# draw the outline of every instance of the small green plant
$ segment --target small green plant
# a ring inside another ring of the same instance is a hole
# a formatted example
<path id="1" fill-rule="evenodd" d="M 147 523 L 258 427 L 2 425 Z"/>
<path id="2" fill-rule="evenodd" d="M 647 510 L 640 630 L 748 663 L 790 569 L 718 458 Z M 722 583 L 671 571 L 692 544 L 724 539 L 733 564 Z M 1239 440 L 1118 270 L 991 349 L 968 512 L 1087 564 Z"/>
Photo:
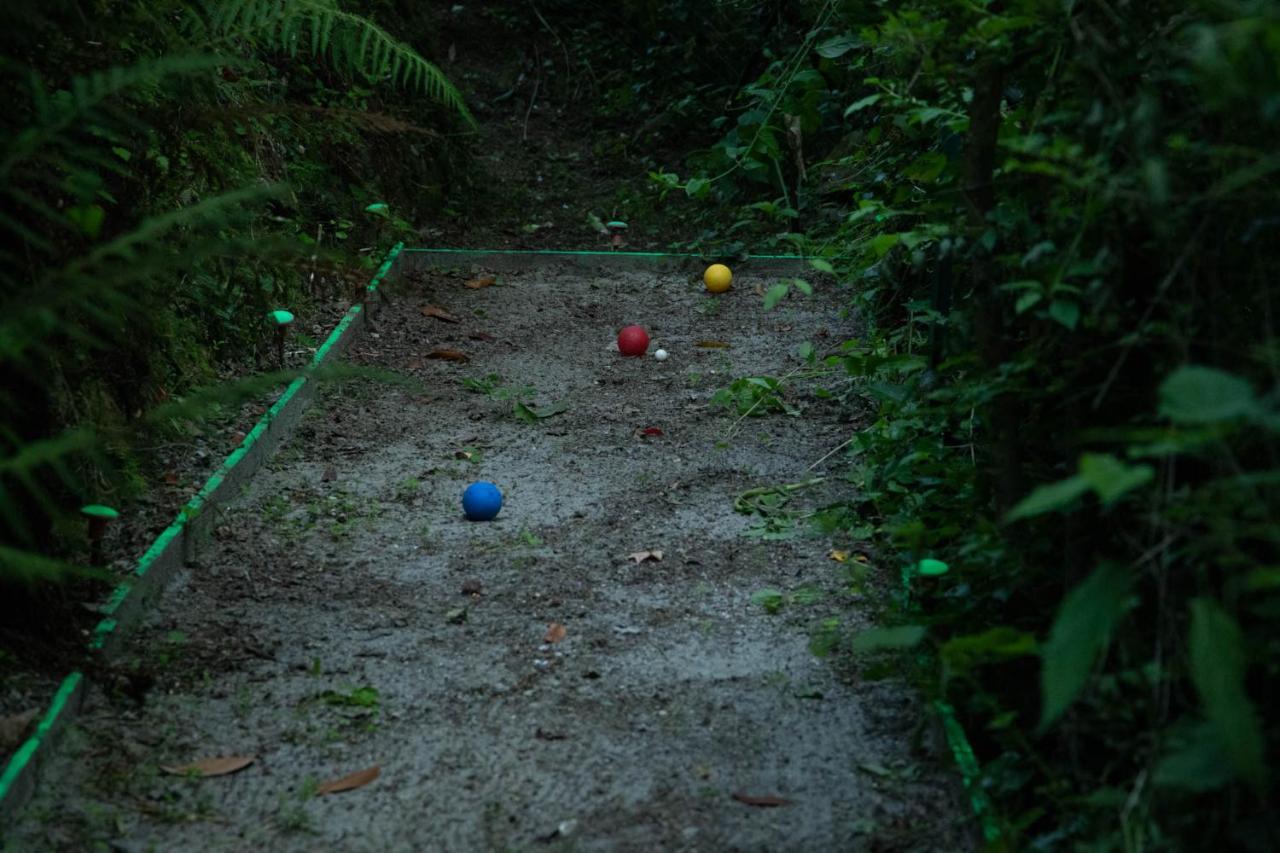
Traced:
<path id="1" fill-rule="evenodd" d="M 534 423 L 561 413 L 567 410 L 567 406 L 564 402 L 553 403 L 536 409 L 531 403 L 538 390 L 530 385 L 522 385 L 506 384 L 502 376 L 496 373 L 489 373 L 482 377 L 469 377 L 462 380 L 463 386 L 473 393 L 483 394 L 496 401 L 511 403 L 510 413 L 515 419 L 528 423 Z"/>
<path id="2" fill-rule="evenodd" d="M 718 314 L 725 300 L 717 298 L 705 298 L 698 306 L 696 310 L 706 317 L 712 317 Z"/>
<path id="3" fill-rule="evenodd" d="M 752 602 L 761 607 L 768 613 L 772 615 L 779 613 L 786 607 L 790 605 L 811 605 L 821 600 L 824 596 L 821 590 L 813 587 L 802 587 L 788 593 L 770 588 L 762 589 L 753 594 Z"/>
<path id="4" fill-rule="evenodd" d="M 740 378 L 734 381 L 726 388 L 719 390 L 711 399 L 711 404 L 725 408 L 742 417 L 761 417 L 771 413 L 782 413 L 792 416 L 799 416 L 802 412 L 784 399 L 785 388 L 781 381 L 772 377 L 755 376 Z"/>
<path id="5" fill-rule="evenodd" d="M 377 689 L 367 685 L 344 692 L 330 690 L 320 694 L 318 698 L 322 703 L 332 706 L 364 709 L 374 711 L 378 710 L 380 703 L 380 695 Z"/>
<path id="6" fill-rule="evenodd" d="M 182 631 L 174 630 L 167 633 L 157 645 L 156 664 L 161 667 L 165 667 L 172 663 L 180 657 L 188 642 L 188 636 Z"/>

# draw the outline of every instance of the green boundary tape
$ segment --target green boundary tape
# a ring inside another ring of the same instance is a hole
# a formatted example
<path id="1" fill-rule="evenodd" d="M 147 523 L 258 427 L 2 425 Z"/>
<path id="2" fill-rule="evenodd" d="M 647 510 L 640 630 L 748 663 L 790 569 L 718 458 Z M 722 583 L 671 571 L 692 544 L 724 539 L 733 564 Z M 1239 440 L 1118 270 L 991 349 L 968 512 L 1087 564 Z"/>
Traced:
<path id="1" fill-rule="evenodd" d="M 242 442 L 209 478 L 201 489 L 182 507 L 174 521 L 159 535 L 138 561 L 130 578 L 120 582 L 108 596 L 100 608 L 103 617 L 93 631 L 89 644 L 90 650 L 101 650 L 119 627 L 116 615 L 139 583 L 185 529 L 189 522 L 196 518 L 233 469 L 243 460 L 266 433 L 271 424 L 307 383 L 312 372 L 322 365 L 335 345 L 339 342 L 362 312 L 363 306 L 358 304 L 351 307 L 317 351 L 303 373 L 292 381 L 279 398 L 259 420 Z M 0 776 L 0 805 L 4 804 L 18 782 L 65 713 L 84 680 L 83 672 L 75 671 L 64 678 L 34 733 L 13 753 Z M 372 296 L 404 249 L 403 243 L 398 243 L 390 251 L 367 287 L 367 295 Z"/>
<path id="2" fill-rule="evenodd" d="M 644 258 L 661 259 L 665 258 L 708 259 L 720 256 L 694 253 L 648 252 L 591 250 L 523 250 L 501 249 L 435 248 L 408 248 L 403 251 L 407 254 L 475 255 L 536 256 L 550 257 L 563 256 L 580 256 L 610 258 Z M 772 260 L 803 261 L 808 260 L 808 256 L 794 255 L 748 255 L 745 260 Z"/>
<path id="3" fill-rule="evenodd" d="M 980 823 L 984 839 L 988 845 L 994 845 L 1001 841 L 1003 834 L 995 817 L 990 799 L 981 785 L 981 768 L 965 730 L 955 713 L 954 707 L 944 700 L 938 698 L 930 704 L 942 723 L 943 731 L 969 797 L 972 810 Z M 902 588 L 902 609 L 908 613 L 919 606 L 912 601 L 912 581 L 916 574 L 913 562 L 903 566 L 901 574 Z M 926 665 L 932 663 L 932 657 L 922 654 L 916 662 Z"/>

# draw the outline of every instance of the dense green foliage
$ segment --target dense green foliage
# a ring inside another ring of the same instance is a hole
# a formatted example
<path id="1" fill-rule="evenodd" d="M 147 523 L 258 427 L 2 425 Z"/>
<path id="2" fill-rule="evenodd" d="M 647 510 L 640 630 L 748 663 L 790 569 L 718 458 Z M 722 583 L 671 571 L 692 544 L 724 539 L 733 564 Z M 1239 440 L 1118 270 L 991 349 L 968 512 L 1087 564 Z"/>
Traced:
<path id="1" fill-rule="evenodd" d="M 983 784 L 998 804 L 1003 844 L 1040 850 L 1085 843 L 1090 849 L 1269 849 L 1280 837 L 1268 799 L 1276 753 L 1279 595 L 1277 506 L 1280 355 L 1271 298 L 1278 223 L 1275 139 L 1280 119 L 1280 11 L 1271 3 L 850 2 L 805 3 L 809 22 L 718 119 L 719 141 L 653 175 L 661 186 L 704 201 L 736 224 L 711 235 L 723 241 L 800 247 L 849 286 L 870 327 L 826 362 L 850 377 L 839 392 L 870 407 L 870 421 L 849 443 L 851 498 L 822 516 L 830 527 L 872 532 L 907 573 L 924 556 L 948 560 L 949 575 L 914 580 L 918 600 L 905 620 L 927 626 L 930 688 L 959 706 L 985 763 Z M 826 630 L 825 645 L 869 644 Z"/>
<path id="2" fill-rule="evenodd" d="M 56 522 L 82 501 L 139 490 L 144 480 L 129 445 L 141 437 L 188 429 L 169 408 L 155 408 L 230 370 L 252 368 L 267 350 L 266 311 L 285 305 L 305 315 L 313 305 L 352 294 L 366 268 L 420 206 L 443 197 L 450 152 L 438 128 L 474 123 L 457 91 L 438 69 L 368 16 L 387 11 L 372 3 L 342 10 L 331 0 L 142 3 L 103 1 L 5 4 L 3 76 L 12 101 L 3 118 L 0 188 L 6 202 L 0 220 L 0 409 L 0 578 L 46 576 L 64 569 L 34 552 L 68 554 Z M 262 392 L 261 381 L 242 387 L 245 396 Z"/>

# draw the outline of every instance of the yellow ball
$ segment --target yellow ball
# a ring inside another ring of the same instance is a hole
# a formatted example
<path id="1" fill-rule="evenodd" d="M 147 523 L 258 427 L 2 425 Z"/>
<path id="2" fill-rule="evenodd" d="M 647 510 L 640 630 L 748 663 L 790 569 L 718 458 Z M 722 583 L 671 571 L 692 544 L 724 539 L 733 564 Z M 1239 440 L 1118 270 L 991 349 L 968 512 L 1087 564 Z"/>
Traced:
<path id="1" fill-rule="evenodd" d="M 732 278 L 732 272 L 728 267 L 722 264 L 713 264 L 704 271 L 704 280 L 707 290 L 712 293 L 723 293 L 730 289 Z"/>

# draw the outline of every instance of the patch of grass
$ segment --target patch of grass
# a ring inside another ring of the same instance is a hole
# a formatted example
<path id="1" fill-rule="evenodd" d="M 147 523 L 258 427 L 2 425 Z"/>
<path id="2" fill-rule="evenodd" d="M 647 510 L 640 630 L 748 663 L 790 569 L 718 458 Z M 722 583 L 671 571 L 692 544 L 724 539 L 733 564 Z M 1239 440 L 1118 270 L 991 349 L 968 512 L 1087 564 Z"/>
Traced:
<path id="1" fill-rule="evenodd" d="M 416 496 L 421 486 L 421 482 L 417 478 L 411 477 L 407 477 L 401 481 L 396 485 L 395 494 L 396 500 L 403 502 L 407 502 Z"/>
<path id="2" fill-rule="evenodd" d="M 282 523 L 290 509 L 290 502 L 284 495 L 276 493 L 261 503 L 260 511 L 262 519 L 267 523 L 274 526 Z"/>

